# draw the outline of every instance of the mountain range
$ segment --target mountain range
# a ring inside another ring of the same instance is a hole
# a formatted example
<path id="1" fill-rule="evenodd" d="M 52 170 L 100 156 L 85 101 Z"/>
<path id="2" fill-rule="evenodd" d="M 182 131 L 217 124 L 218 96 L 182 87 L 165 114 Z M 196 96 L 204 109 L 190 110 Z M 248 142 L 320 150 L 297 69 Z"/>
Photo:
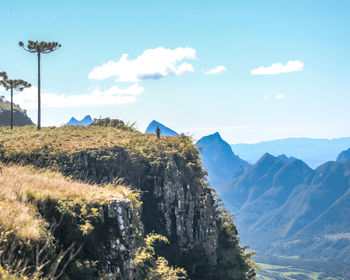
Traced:
<path id="1" fill-rule="evenodd" d="M 80 121 L 73 117 L 72 117 L 68 123 L 66 123 L 66 126 L 87 126 L 93 123 L 94 122 L 91 117 L 90 115 L 87 115 L 81 120 Z"/>
<path id="2" fill-rule="evenodd" d="M 286 154 L 288 156 L 292 156 L 300 159 L 307 163 L 310 167 L 315 168 L 328 161 L 335 160 L 340 152 L 350 147 L 350 137 L 344 137 L 346 138 L 324 139 L 302 138 L 288 138 L 262 142 L 254 144 L 232 144 L 231 146 L 234 152 L 242 158 L 252 164 L 262 157 L 265 153 L 269 153 L 275 156 L 282 154 Z"/>
<path id="3" fill-rule="evenodd" d="M 341 262 L 350 262 L 350 149 L 339 154 L 337 161 L 329 161 L 314 169 L 303 161 L 295 157 L 289 157 L 284 154 L 277 156 L 266 153 L 252 165 L 239 158 L 230 148 L 229 144 L 222 139 L 219 134 L 215 134 L 201 138 L 197 143 L 204 166 L 208 173 L 208 179 L 211 185 L 219 194 L 221 199 L 235 216 L 235 220 L 243 244 L 248 244 L 257 251 L 259 255 L 282 256 L 290 258 L 311 259 L 318 259 Z"/>
<path id="4" fill-rule="evenodd" d="M 350 161 L 342 162 L 330 161 L 313 170 L 300 160 L 289 162 L 285 161 L 266 153 L 257 163 L 247 168 L 243 174 L 234 180 L 231 190 L 225 194 L 224 200 L 232 212 L 235 213 L 237 226 L 240 230 L 242 238 L 252 246 L 265 254 L 291 257 L 310 258 L 317 258 L 336 261 L 350 261 Z"/>

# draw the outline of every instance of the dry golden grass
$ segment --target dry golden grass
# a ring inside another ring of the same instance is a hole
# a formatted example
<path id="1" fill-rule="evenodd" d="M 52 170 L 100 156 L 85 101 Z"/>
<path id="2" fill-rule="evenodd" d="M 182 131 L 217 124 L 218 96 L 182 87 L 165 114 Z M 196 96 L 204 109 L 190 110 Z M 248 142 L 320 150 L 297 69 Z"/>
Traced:
<path id="1" fill-rule="evenodd" d="M 155 135 L 149 134 L 145 134 L 135 131 L 127 131 L 111 127 L 94 126 L 82 127 L 46 127 L 38 131 L 35 126 L 27 126 L 23 127 L 15 127 L 12 131 L 6 127 L 0 127 L 0 145 L 1 149 L 8 150 L 6 149 L 27 151 L 43 148 L 43 147 L 52 149 L 71 152 L 80 151 L 89 148 L 111 147 L 118 146 L 127 146 L 136 142 L 142 142 L 143 145 L 152 145 L 156 144 L 164 147 L 173 142 L 179 142 L 179 137 L 161 137 L 161 140 L 157 140 Z"/>
<path id="2" fill-rule="evenodd" d="M 29 166 L 25 167 L 13 166 L 2 166 L 2 172 L 0 175 L 0 225 L 7 230 L 14 230 L 19 237 L 23 239 L 40 239 L 41 231 L 46 225 L 33 206 L 27 202 L 28 193 L 34 195 L 37 200 L 43 200 L 47 198 L 58 200 L 67 200 L 88 203 L 98 203 L 102 204 L 107 203 L 112 200 L 122 200 L 131 198 L 132 194 L 131 190 L 124 186 L 119 186 L 115 187 L 109 186 L 103 187 L 96 185 L 91 185 L 66 179 L 61 174 L 49 171 L 44 171 L 40 172 Z"/>
<path id="3" fill-rule="evenodd" d="M 10 230 L 14 230 L 17 236 L 21 239 L 29 239 L 36 240 L 40 238 L 42 230 L 46 225 L 45 221 L 37 214 L 34 208 L 30 205 L 22 201 L 6 200 L 1 199 L 0 204 L 0 221 L 1 229 L 6 231 Z"/>

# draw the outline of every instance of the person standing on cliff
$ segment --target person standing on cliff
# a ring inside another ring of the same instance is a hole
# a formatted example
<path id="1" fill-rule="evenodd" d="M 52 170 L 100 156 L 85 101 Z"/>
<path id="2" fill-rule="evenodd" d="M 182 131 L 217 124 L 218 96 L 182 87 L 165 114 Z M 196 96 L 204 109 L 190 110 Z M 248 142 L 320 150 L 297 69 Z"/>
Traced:
<path id="1" fill-rule="evenodd" d="M 157 139 L 160 139 L 160 134 L 161 130 L 160 129 L 158 125 L 156 129 Z"/>

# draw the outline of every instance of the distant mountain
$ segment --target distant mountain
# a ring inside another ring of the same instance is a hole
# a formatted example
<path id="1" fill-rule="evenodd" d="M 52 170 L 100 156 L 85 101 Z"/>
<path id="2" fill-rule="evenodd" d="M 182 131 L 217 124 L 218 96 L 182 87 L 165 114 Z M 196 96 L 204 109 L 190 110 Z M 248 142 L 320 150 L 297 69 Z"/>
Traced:
<path id="1" fill-rule="evenodd" d="M 72 117 L 68 123 L 67 122 L 66 126 L 87 126 L 93 123 L 94 122 L 91 117 L 92 116 L 89 115 L 85 116 L 82 120 L 78 121 L 76 118 Z"/>
<path id="2" fill-rule="evenodd" d="M 296 160 L 298 159 L 294 157 L 289 157 L 284 154 L 280 154 L 282 155 L 277 156 L 277 158 L 283 160 L 287 162 L 290 162 Z"/>
<path id="3" fill-rule="evenodd" d="M 14 110 L 13 114 L 14 126 L 34 125 L 32 124 L 34 124 L 31 119 L 27 116 L 26 110 L 24 110 L 18 105 L 14 104 Z M 9 126 L 10 126 L 10 122 L 11 115 L 10 102 L 6 101 L 2 98 L 0 96 L 0 125 Z"/>
<path id="4" fill-rule="evenodd" d="M 243 174 L 234 179 L 229 189 L 222 198 L 230 210 L 235 214 L 237 227 L 243 242 L 248 244 L 262 254 L 269 255 L 340 261 L 350 261 L 350 161 L 344 162 L 328 162 L 313 170 L 301 160 L 297 159 L 289 161 L 282 157 L 275 157 L 270 154 L 266 154 L 253 165 L 246 168 Z"/>
<path id="5" fill-rule="evenodd" d="M 213 188 L 215 188 L 219 193 L 223 193 L 225 191 L 225 187 L 234 177 L 236 175 L 243 172 L 244 168 L 249 165 L 247 162 L 241 159 L 236 155 L 233 152 L 229 144 L 223 140 L 218 132 L 201 138 L 196 144 L 200 153 L 204 166 L 208 173 L 208 178 Z"/>
<path id="6" fill-rule="evenodd" d="M 315 168 L 328 161 L 332 160 L 334 161 L 339 153 L 350 147 L 350 137 L 345 138 L 325 139 L 299 138 L 291 138 L 268 141 L 252 144 L 235 144 L 231 145 L 232 149 L 243 159 L 253 164 L 266 153 L 269 153 L 275 156 L 282 154 L 300 159 L 307 163 L 310 167 Z"/>
<path id="7" fill-rule="evenodd" d="M 350 148 L 344 151 L 339 154 L 336 160 L 338 162 L 345 162 L 349 160 L 350 158 Z"/>
<path id="8" fill-rule="evenodd" d="M 161 136 L 177 136 L 178 134 L 178 133 L 162 124 L 154 120 L 147 126 L 145 133 L 156 134 L 156 129 L 158 125 L 159 127 L 161 132 Z"/>

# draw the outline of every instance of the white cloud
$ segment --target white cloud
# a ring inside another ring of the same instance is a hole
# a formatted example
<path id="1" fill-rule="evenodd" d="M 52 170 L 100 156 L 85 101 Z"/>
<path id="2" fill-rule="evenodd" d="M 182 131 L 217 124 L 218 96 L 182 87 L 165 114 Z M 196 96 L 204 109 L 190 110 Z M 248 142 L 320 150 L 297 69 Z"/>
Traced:
<path id="1" fill-rule="evenodd" d="M 274 96 L 276 97 L 274 98 L 279 99 L 283 99 L 285 96 L 283 94 L 279 94 Z"/>
<path id="2" fill-rule="evenodd" d="M 226 67 L 222 66 L 224 65 L 220 65 L 216 67 L 205 72 L 205 74 L 217 74 L 221 72 L 226 71 Z"/>
<path id="3" fill-rule="evenodd" d="M 281 94 L 278 94 L 273 96 L 270 94 L 268 94 L 264 96 L 264 100 L 268 100 L 274 97 L 276 99 L 281 99 L 285 98 L 285 95 Z"/>
<path id="4" fill-rule="evenodd" d="M 342 239 L 346 239 L 350 241 L 350 234 L 348 231 L 347 233 L 343 233 L 333 234 L 325 235 L 326 238 L 332 241 L 337 241 Z"/>
<path id="5" fill-rule="evenodd" d="M 249 72 L 253 75 L 272 75 L 291 72 L 302 71 L 304 67 L 304 63 L 298 60 L 294 60 L 296 61 L 289 61 L 284 65 L 281 63 L 275 63 L 268 67 L 264 67 L 262 66 L 252 70 Z"/>
<path id="6" fill-rule="evenodd" d="M 73 107 L 88 106 L 111 105 L 118 105 L 136 102 L 137 96 L 143 93 L 144 88 L 137 84 L 135 84 L 127 88 L 119 88 L 118 86 L 114 86 L 108 89 L 103 91 L 97 88 L 88 93 L 84 94 L 73 95 L 49 93 L 41 93 L 41 99 L 42 105 L 48 107 Z M 32 87 L 24 90 L 24 91 L 19 93 L 14 96 L 14 102 L 23 108 L 28 109 L 37 109 L 37 87 Z"/>
<path id="7" fill-rule="evenodd" d="M 135 82 L 150 79 L 157 79 L 169 76 L 170 75 L 182 75 L 193 72 L 195 71 L 192 65 L 184 62 L 180 63 L 183 59 L 196 59 L 196 50 L 188 47 L 184 48 L 168 49 L 161 47 L 153 49 L 147 49 L 134 60 L 128 60 L 128 54 L 123 54 L 118 61 L 110 61 L 100 66 L 95 67 L 89 74 L 89 79 L 102 80 L 113 77 L 118 77 L 116 81 L 123 82 Z"/>

